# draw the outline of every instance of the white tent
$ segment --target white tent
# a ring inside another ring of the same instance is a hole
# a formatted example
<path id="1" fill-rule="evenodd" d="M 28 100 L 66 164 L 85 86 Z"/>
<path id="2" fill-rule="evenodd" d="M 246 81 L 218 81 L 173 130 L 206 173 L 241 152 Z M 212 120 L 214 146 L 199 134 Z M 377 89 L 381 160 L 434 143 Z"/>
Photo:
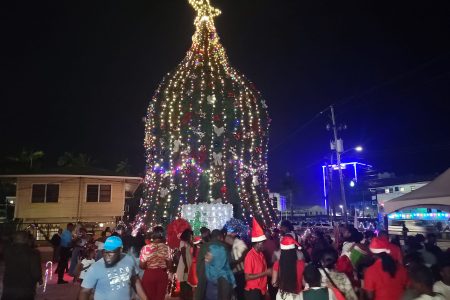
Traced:
<path id="1" fill-rule="evenodd" d="M 401 209 L 408 208 L 423 207 L 430 208 L 434 208 L 446 211 L 450 211 L 450 168 L 440 175 L 428 184 L 420 188 L 402 196 L 393 199 L 384 203 L 384 211 L 388 214 Z"/>

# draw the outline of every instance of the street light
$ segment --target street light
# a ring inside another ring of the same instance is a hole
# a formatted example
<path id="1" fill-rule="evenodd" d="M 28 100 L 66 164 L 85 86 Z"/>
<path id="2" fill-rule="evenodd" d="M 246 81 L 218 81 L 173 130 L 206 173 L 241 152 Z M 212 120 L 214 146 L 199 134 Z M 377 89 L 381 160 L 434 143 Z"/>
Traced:
<path id="1" fill-rule="evenodd" d="M 358 152 L 362 152 L 363 151 L 363 147 L 362 146 L 358 146 L 353 149 Z"/>
<path id="2" fill-rule="evenodd" d="M 342 215 L 344 215 L 344 209 L 343 205 L 339 205 L 340 209 L 341 207 Z"/>

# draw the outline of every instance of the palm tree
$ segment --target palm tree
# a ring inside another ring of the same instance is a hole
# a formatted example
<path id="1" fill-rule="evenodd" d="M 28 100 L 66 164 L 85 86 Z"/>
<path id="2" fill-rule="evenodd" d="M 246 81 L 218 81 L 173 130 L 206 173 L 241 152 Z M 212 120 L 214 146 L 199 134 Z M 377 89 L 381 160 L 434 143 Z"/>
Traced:
<path id="1" fill-rule="evenodd" d="M 129 175 L 130 173 L 131 166 L 129 163 L 128 158 L 126 158 L 126 159 L 119 162 L 116 166 L 116 168 L 115 172 L 122 175 Z"/>
<path id="2" fill-rule="evenodd" d="M 16 162 L 20 164 L 25 164 L 29 165 L 29 168 L 32 169 L 33 167 L 33 162 L 35 162 L 43 157 L 44 157 L 44 152 L 40 150 L 36 151 L 32 150 L 28 151 L 24 148 L 18 155 L 10 157 L 7 158 L 10 160 Z"/>
<path id="3" fill-rule="evenodd" d="M 57 161 L 57 165 L 61 167 L 87 167 L 91 166 L 92 162 L 92 160 L 90 156 L 86 154 L 82 153 L 80 153 L 76 155 L 70 152 L 65 152 L 64 154 L 59 157 Z"/>

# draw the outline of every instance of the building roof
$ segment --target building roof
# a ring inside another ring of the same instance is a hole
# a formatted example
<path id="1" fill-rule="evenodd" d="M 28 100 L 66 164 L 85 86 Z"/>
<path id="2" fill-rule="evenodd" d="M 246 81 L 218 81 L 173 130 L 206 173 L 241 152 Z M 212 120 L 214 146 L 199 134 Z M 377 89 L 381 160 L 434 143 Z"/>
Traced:
<path id="1" fill-rule="evenodd" d="M 430 182 L 430 183 L 420 188 L 409 193 L 389 201 L 385 202 L 384 207 L 385 212 L 388 214 L 401 209 L 408 208 L 421 207 L 434 208 L 446 210 L 450 209 L 450 168 Z"/>
<path id="2" fill-rule="evenodd" d="M 124 175 L 113 171 L 104 169 L 89 167 L 57 167 L 59 168 L 37 169 L 32 170 L 28 169 L 20 170 L 20 169 L 4 171 L 5 172 L 0 173 L 0 178 L 8 178 L 31 177 L 87 177 L 118 178 L 134 180 L 142 180 L 142 178 L 137 176 Z"/>

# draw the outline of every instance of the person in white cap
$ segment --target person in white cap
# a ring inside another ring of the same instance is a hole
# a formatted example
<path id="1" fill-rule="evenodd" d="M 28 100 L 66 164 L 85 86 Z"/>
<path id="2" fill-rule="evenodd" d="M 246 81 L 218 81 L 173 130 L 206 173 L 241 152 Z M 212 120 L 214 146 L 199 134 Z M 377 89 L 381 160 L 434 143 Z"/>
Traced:
<path id="1" fill-rule="evenodd" d="M 281 239 L 280 244 L 281 254 L 279 260 L 274 263 L 272 277 L 272 285 L 279 287 L 276 297 L 277 300 L 292 300 L 297 299 L 299 294 L 303 287 L 302 280 L 303 282 L 303 274 L 305 266 L 305 263 L 303 259 L 298 259 L 297 250 L 300 246 L 298 242 L 290 235 L 286 235 Z"/>
<path id="2" fill-rule="evenodd" d="M 263 241 L 267 239 L 259 223 L 253 218 L 252 237 L 251 236 L 252 248 L 247 255 L 244 262 L 244 270 L 246 283 L 245 286 L 245 300 L 263 300 L 267 291 L 267 276 L 271 276 L 272 270 L 266 266 L 265 258 L 262 252 L 263 250 Z"/>

